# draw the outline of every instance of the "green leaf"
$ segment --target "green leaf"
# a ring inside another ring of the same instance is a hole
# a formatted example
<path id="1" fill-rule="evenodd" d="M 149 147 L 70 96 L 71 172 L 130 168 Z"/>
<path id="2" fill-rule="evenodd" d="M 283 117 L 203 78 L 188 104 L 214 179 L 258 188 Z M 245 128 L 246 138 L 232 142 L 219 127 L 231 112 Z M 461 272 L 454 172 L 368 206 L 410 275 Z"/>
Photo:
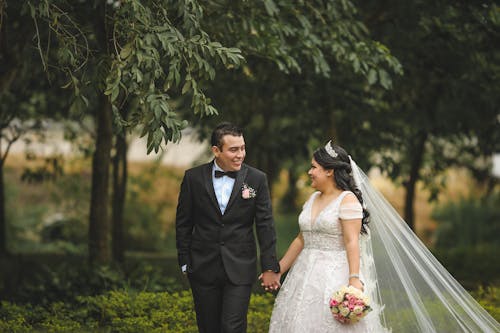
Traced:
<path id="1" fill-rule="evenodd" d="M 112 90 L 111 95 L 111 102 L 114 102 L 117 98 L 119 94 L 120 90 L 119 89 L 119 85 L 115 85 Z"/>
<path id="2" fill-rule="evenodd" d="M 120 54 L 120 58 L 124 60 L 128 58 L 130 55 L 132 51 L 132 43 L 128 43 L 121 49 Z"/>
<path id="3" fill-rule="evenodd" d="M 391 79 L 389 75 L 384 69 L 380 69 L 379 72 L 379 79 L 382 86 L 386 89 L 390 89 L 392 85 L 392 83 Z"/>
<path id="4" fill-rule="evenodd" d="M 368 82 L 371 86 L 372 85 L 377 82 L 377 72 L 376 70 L 372 68 L 369 72 L 368 75 Z"/>
<path id="5" fill-rule="evenodd" d="M 160 119 L 162 115 L 162 111 L 161 107 L 157 106 L 159 107 L 154 108 L 154 115 L 156 119 Z"/>
<path id="6" fill-rule="evenodd" d="M 271 16 L 273 16 L 279 12 L 279 11 L 274 1 L 270 0 L 264 0 L 265 10 L 266 8 L 267 13 Z"/>
<path id="7" fill-rule="evenodd" d="M 190 90 L 191 86 L 191 82 L 190 80 L 186 80 L 182 88 L 182 92 L 181 92 L 183 95 L 187 93 Z"/>

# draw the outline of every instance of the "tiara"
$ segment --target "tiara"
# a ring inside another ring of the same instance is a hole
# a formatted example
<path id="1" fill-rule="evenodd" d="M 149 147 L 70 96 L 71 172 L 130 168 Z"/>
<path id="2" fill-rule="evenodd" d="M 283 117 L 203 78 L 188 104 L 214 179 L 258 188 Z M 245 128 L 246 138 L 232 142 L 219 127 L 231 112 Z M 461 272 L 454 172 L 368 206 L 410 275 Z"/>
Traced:
<path id="1" fill-rule="evenodd" d="M 331 139 L 324 147 L 326 151 L 332 158 L 336 158 L 338 155 L 338 153 L 332 148 Z"/>

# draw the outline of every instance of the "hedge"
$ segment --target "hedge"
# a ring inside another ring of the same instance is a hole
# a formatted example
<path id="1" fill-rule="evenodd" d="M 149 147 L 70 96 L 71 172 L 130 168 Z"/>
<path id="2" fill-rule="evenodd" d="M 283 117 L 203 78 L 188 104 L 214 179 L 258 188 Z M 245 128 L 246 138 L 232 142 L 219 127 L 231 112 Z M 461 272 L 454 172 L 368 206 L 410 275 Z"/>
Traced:
<path id="1" fill-rule="evenodd" d="M 195 316 L 190 291 L 170 292 L 147 292 L 111 291 L 101 295 L 76 297 L 75 303 L 54 302 L 46 306 L 26 304 L 22 305 L 3 301 L 0 310 L 0 332 L 97 332 L 118 332 L 122 333 L 133 332 L 197 333 Z M 248 332 L 254 333 L 267 332 L 274 301 L 274 296 L 267 294 L 253 294 L 251 298 L 248 316 Z M 491 313 L 496 320 L 500 322 L 500 287 L 489 287 L 476 290 L 473 295 L 484 308 Z"/>
<path id="2" fill-rule="evenodd" d="M 76 304 L 56 302 L 44 307 L 39 305 L 35 306 L 29 304 L 21 305 L 5 301 L 1 302 L 0 315 L 0 332 L 31 332 L 35 331 L 46 332 L 107 332 L 134 333 L 138 332 L 193 333 L 197 332 L 196 321 L 192 303 L 192 297 L 190 291 L 184 291 L 171 293 L 165 292 L 158 293 L 148 292 L 111 291 L 102 295 L 78 297 Z M 248 332 L 267 332 L 274 299 L 272 295 L 252 294 L 248 316 Z"/>

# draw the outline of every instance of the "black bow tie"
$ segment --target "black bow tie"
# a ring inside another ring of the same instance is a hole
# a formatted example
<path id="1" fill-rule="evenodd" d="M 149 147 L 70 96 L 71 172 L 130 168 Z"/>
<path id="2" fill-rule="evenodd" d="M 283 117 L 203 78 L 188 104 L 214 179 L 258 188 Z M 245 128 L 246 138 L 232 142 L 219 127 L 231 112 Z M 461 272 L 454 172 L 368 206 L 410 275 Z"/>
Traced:
<path id="1" fill-rule="evenodd" d="M 228 171 L 226 172 L 218 170 L 215 170 L 215 176 L 216 178 L 220 178 L 224 176 L 227 176 L 232 178 L 235 179 L 237 175 L 237 171 Z"/>

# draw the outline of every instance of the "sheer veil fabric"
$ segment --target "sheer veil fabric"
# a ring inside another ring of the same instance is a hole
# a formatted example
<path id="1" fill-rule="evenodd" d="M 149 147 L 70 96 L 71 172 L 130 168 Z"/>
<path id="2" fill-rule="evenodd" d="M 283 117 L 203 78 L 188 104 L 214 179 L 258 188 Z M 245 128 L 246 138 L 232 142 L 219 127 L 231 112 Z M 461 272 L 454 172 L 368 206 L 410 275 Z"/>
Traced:
<path id="1" fill-rule="evenodd" d="M 370 213 L 369 233 L 361 237 L 361 261 L 367 285 L 367 291 L 374 304 L 378 304 L 381 325 L 394 332 L 500 332 L 500 324 L 480 306 L 437 260 L 407 225 L 397 212 L 370 183 L 367 177 L 351 158 L 352 171 L 356 184 L 362 193 L 365 204 Z"/>

